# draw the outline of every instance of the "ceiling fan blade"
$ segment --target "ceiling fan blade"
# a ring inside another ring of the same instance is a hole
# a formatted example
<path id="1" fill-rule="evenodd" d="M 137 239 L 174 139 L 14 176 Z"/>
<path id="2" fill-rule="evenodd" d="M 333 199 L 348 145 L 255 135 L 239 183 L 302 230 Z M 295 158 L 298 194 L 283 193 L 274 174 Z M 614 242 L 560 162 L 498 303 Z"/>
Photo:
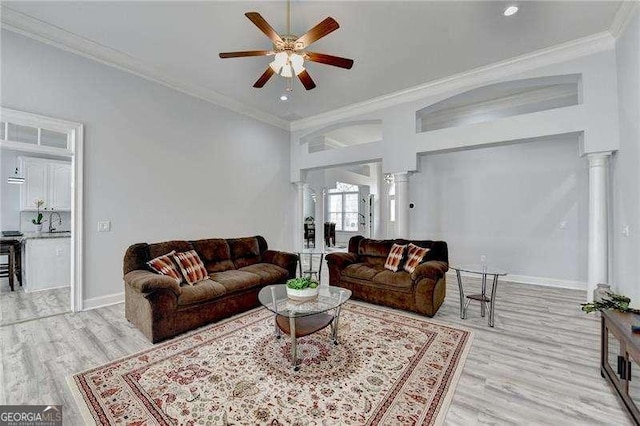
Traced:
<path id="1" fill-rule="evenodd" d="M 270 39 L 275 43 L 282 43 L 283 41 L 279 34 L 275 31 L 267 21 L 257 12 L 248 12 L 244 15 L 250 20 Z"/>
<path id="2" fill-rule="evenodd" d="M 296 45 L 300 42 L 303 46 L 300 48 L 304 48 L 325 36 L 338 29 L 339 25 L 337 21 L 330 17 L 329 17 L 324 20 L 315 26 L 302 36 L 296 40 Z"/>
<path id="3" fill-rule="evenodd" d="M 351 59 L 334 56 L 320 53 L 310 52 L 306 52 L 305 56 L 307 60 L 328 65 L 334 66 L 346 69 L 351 69 L 353 65 L 354 61 Z"/>
<path id="4" fill-rule="evenodd" d="M 270 66 L 268 66 L 265 71 L 260 77 L 254 84 L 253 87 L 256 88 L 262 88 L 275 72 L 273 70 Z"/>
<path id="5" fill-rule="evenodd" d="M 219 53 L 219 57 L 224 59 L 225 58 L 252 57 L 255 56 L 267 56 L 274 53 L 273 51 L 261 50 L 255 51 L 248 51 L 226 52 Z"/>
<path id="6" fill-rule="evenodd" d="M 310 90 L 316 87 L 316 85 L 306 70 L 305 70 L 298 74 L 298 77 L 301 82 L 305 88 L 306 90 Z"/>

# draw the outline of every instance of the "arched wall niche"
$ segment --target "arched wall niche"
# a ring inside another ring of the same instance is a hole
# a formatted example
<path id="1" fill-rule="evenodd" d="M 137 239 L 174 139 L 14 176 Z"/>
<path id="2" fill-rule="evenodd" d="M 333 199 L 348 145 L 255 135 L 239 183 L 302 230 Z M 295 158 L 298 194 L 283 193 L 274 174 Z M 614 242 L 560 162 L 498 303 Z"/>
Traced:
<path id="1" fill-rule="evenodd" d="M 381 141 L 382 139 L 382 120 L 360 120 L 343 122 L 330 125 L 314 131 L 304 136 L 299 139 L 301 145 L 308 144 L 307 151 L 309 154 L 317 152 L 337 149 Z"/>
<path id="2" fill-rule="evenodd" d="M 582 103 L 581 74 L 567 74 L 502 82 L 480 87 L 452 96 L 416 111 L 416 133 L 422 133 L 443 129 L 487 122 L 507 117 L 578 105 Z"/>

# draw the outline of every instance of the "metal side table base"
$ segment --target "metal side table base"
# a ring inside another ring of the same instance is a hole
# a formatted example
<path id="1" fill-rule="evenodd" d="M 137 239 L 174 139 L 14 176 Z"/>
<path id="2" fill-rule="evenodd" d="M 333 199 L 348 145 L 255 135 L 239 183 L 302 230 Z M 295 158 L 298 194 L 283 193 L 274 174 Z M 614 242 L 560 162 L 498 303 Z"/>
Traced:
<path id="1" fill-rule="evenodd" d="M 499 276 L 505 276 L 506 272 L 493 268 L 472 266 L 451 268 L 456 272 L 460 295 L 460 319 L 466 319 L 469 305 L 473 299 L 480 302 L 481 317 L 485 317 L 488 309 L 488 325 L 494 328 L 495 310 L 495 305 L 498 280 Z M 465 296 L 462 282 L 461 271 L 481 275 L 482 279 L 481 294 L 471 294 Z M 487 294 L 487 276 L 492 276 L 491 292 L 489 296 Z"/>

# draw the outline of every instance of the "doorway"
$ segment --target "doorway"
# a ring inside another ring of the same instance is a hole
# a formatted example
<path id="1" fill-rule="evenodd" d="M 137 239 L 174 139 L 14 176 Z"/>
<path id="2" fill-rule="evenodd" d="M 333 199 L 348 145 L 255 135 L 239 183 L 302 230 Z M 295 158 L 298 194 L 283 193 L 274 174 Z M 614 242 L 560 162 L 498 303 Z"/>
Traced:
<path id="1" fill-rule="evenodd" d="M 3 250 L 0 260 L 11 271 L 0 279 L 0 325 L 14 324 L 82 309 L 82 261 L 82 136 L 83 128 L 80 124 L 3 108 L 0 112 L 0 226 Z"/>

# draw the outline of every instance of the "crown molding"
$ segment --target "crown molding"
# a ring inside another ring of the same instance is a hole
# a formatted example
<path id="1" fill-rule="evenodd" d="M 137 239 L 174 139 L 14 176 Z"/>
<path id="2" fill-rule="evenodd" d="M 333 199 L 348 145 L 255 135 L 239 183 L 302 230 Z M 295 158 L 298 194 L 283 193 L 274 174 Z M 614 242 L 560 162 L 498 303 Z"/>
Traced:
<path id="1" fill-rule="evenodd" d="M 616 13 L 609 29 L 609 31 L 613 37 L 617 39 L 623 34 L 626 27 L 632 19 L 634 11 L 638 8 L 640 4 L 640 0 L 624 0 L 620 5 Z"/>
<path id="2" fill-rule="evenodd" d="M 286 130 L 290 129 L 289 122 L 259 109 L 249 106 L 223 94 L 197 85 L 178 81 L 165 75 L 157 69 L 123 52 L 110 48 L 46 22 L 14 10 L 2 5 L 0 26 L 4 29 L 14 32 L 55 47 L 90 59 L 138 76 L 188 95 L 208 102 L 260 121 Z"/>
<path id="3" fill-rule="evenodd" d="M 615 48 L 615 40 L 608 31 L 605 31 L 512 58 L 439 79 L 417 86 L 367 100 L 331 111 L 291 122 L 291 131 L 303 130 L 328 124 L 425 98 L 439 94 L 493 81 L 495 79 L 508 77 L 542 67 L 564 62 Z"/>

